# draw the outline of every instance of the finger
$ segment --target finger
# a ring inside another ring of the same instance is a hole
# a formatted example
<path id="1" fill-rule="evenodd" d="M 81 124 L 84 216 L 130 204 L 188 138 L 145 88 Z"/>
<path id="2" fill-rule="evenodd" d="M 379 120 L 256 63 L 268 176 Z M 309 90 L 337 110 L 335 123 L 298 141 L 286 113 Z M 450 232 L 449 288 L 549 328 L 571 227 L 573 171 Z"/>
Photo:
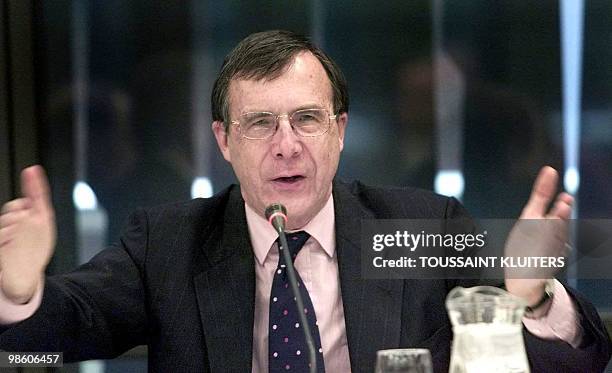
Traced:
<path id="1" fill-rule="evenodd" d="M 574 201 L 573 197 L 566 193 L 560 193 L 557 198 L 555 202 L 553 207 L 549 213 L 547 217 L 553 218 L 568 219 L 571 217 L 572 210 L 572 206 Z"/>
<path id="2" fill-rule="evenodd" d="M 24 220 L 28 215 L 28 211 L 26 210 L 18 210 L 16 211 L 15 211 L 0 215 L 0 227 L 7 227 L 9 226 L 17 223 Z"/>
<path id="3" fill-rule="evenodd" d="M 23 170 L 21 174 L 21 187 L 23 196 L 31 199 L 34 208 L 47 208 L 51 206 L 50 195 L 50 190 L 46 174 L 43 168 L 38 165 L 34 165 Z"/>
<path id="4" fill-rule="evenodd" d="M 5 227 L 4 227 L 0 229 L 0 247 L 1 247 L 10 242 L 14 237 L 17 228 L 14 224 L 13 226 Z"/>
<path id="5" fill-rule="evenodd" d="M 545 166 L 540 171 L 534 183 L 530 197 L 522 213 L 522 218 L 534 218 L 543 217 L 546 213 L 548 206 L 554 197 L 556 190 L 558 179 L 558 174 L 556 170 L 549 166 Z"/>
<path id="6" fill-rule="evenodd" d="M 27 198 L 20 198 L 8 202 L 4 205 L 3 206 L 1 212 L 3 214 L 9 213 L 15 211 L 23 210 L 27 209 L 31 207 L 31 201 Z"/>

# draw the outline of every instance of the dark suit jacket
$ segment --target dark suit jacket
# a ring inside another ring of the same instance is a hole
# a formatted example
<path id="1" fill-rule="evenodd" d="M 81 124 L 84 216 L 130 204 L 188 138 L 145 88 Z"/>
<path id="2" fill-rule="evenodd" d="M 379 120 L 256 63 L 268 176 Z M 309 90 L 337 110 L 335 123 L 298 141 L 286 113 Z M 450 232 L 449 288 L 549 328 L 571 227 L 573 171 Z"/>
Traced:
<path id="1" fill-rule="evenodd" d="M 149 347 L 149 370 L 153 372 L 247 372 L 251 371 L 255 282 L 254 261 L 239 187 L 231 186 L 214 197 L 138 211 L 131 218 L 118 244 L 103 251 L 88 263 L 69 274 L 47 278 L 41 307 L 32 317 L 3 331 L 0 337 L 0 348 L 10 351 L 63 351 L 66 361 L 115 357 L 133 346 L 147 343 Z M 467 215 L 462 206 L 455 200 L 414 189 L 384 189 L 367 187 L 358 183 L 350 185 L 334 183 L 336 245 L 350 359 L 353 372 L 373 372 L 376 350 L 398 347 L 430 348 L 436 371 L 447 372 L 452 334 L 444 303 L 447 292 L 458 283 L 448 280 L 364 280 L 360 272 L 360 219 L 375 218 L 454 218 Z M 610 356 L 611 342 L 593 306 L 570 290 L 579 312 L 585 337 L 582 348 L 574 349 L 562 342 L 543 341 L 525 331 L 526 343 L 533 371 L 602 371 Z"/>

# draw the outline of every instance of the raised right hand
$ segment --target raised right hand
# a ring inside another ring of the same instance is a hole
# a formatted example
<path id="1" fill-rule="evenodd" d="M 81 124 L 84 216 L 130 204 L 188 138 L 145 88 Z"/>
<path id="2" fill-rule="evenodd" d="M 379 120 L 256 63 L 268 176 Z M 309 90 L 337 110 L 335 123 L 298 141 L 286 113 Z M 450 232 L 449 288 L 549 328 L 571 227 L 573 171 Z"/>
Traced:
<path id="1" fill-rule="evenodd" d="M 52 205 L 48 182 L 44 170 L 41 166 L 32 166 L 23 170 L 21 174 L 21 187 L 23 197 L 9 202 L 2 207 L 0 217 L 0 288 L 11 301 L 20 304 L 28 302 L 34 294 L 39 284 L 44 279 L 44 272 L 54 251 L 56 240 L 56 227 L 54 210 Z"/>

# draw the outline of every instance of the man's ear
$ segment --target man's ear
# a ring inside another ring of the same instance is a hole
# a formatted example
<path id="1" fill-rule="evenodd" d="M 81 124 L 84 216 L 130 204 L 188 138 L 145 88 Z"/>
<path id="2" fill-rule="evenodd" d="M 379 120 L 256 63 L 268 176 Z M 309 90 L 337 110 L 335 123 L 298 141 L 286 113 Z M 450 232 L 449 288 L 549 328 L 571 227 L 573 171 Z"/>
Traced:
<path id="1" fill-rule="evenodd" d="M 343 149 L 344 144 L 345 130 L 348 123 L 348 113 L 344 112 L 338 116 L 336 120 L 337 122 L 338 129 L 339 143 L 339 148 L 341 152 Z"/>
<path id="2" fill-rule="evenodd" d="M 224 122 L 218 121 L 214 121 L 211 127 L 216 139 L 217 143 L 222 154 L 226 161 L 231 162 L 231 158 L 229 148 L 229 135 L 224 125 Z"/>

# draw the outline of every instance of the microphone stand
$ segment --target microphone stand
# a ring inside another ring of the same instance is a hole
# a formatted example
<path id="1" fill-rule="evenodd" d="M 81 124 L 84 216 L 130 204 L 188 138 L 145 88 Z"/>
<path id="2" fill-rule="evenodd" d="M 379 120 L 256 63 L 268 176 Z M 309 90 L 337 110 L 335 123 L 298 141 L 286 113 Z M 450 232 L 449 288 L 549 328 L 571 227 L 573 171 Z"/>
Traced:
<path id="1" fill-rule="evenodd" d="M 275 228 L 279 234 L 280 242 L 282 249 L 282 251 L 279 246 L 279 251 L 281 251 L 285 261 L 287 274 L 288 274 L 289 282 L 297 304 L 298 312 L 309 353 L 309 357 L 310 373 L 315 373 L 317 370 L 317 364 L 315 346 L 309 325 L 304 310 L 303 300 L 297 284 L 298 284 L 296 274 L 288 247 L 287 241 L 284 230 L 281 226 L 275 226 Z"/>

